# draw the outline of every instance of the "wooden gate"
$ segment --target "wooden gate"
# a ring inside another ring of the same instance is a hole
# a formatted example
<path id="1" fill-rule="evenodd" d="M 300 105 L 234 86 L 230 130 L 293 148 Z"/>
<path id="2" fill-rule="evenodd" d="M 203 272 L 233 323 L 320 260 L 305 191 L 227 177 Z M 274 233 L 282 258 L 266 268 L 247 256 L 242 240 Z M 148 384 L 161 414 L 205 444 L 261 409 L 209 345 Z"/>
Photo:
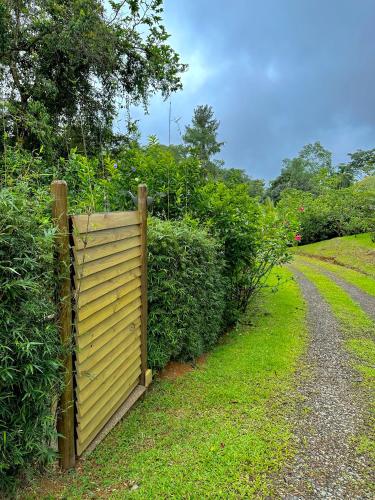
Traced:
<path id="1" fill-rule="evenodd" d="M 140 396 L 150 381 L 150 372 L 147 368 L 147 194 L 145 186 L 140 186 L 138 192 L 138 209 L 134 211 L 99 213 L 70 216 L 70 240 L 73 275 L 71 280 L 72 288 L 73 320 L 75 344 L 75 381 L 74 385 L 75 413 L 75 453 L 80 456 L 85 450 L 92 449 Z"/>

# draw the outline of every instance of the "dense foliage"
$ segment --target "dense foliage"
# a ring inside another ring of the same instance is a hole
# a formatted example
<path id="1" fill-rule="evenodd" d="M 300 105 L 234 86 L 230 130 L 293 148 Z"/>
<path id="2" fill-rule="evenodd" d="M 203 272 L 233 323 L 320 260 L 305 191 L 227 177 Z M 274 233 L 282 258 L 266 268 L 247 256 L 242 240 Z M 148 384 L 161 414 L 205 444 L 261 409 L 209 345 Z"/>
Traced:
<path id="1" fill-rule="evenodd" d="M 54 321 L 55 309 L 53 298 L 54 280 L 52 246 L 54 231 L 45 213 L 48 206 L 48 199 L 43 195 L 31 195 L 25 184 L 21 184 L 12 189 L 3 188 L 0 192 L 0 378 L 0 485 L 6 485 L 8 477 L 13 475 L 30 463 L 43 463 L 49 461 L 54 455 L 50 447 L 51 441 L 57 437 L 52 407 L 61 387 L 61 373 L 59 363 L 60 345 Z"/>
<path id="2" fill-rule="evenodd" d="M 375 230 L 375 189 L 360 189 L 355 185 L 350 187 L 337 190 L 328 190 L 316 197 L 311 193 L 295 190 L 288 190 L 284 192 L 278 205 L 278 210 L 288 223 L 292 222 L 299 224 L 302 237 L 302 243 L 310 243 L 335 237 L 371 231 Z"/>
<path id="3" fill-rule="evenodd" d="M 162 0 L 140 1 L 126 0 L 122 2 L 94 0 L 6 0 L 0 3 L 0 78 L 5 84 L 2 90 L 4 123 L 8 135 L 13 144 L 18 143 L 31 150 L 41 146 L 54 158 L 76 146 L 85 154 L 97 153 L 102 147 L 117 141 L 111 127 L 120 101 L 125 106 L 142 103 L 146 105 L 150 95 L 159 91 L 164 97 L 181 87 L 180 75 L 187 67 L 180 63 L 178 55 L 167 42 L 169 37 L 162 20 Z"/>
<path id="4" fill-rule="evenodd" d="M 224 262 L 218 243 L 204 231 L 193 224 L 181 221 L 162 221 L 151 218 L 148 233 L 149 255 L 149 365 L 154 368 L 163 368 L 170 359 L 191 360 L 210 349 L 215 343 L 223 328 L 223 316 L 225 305 L 226 281 L 223 272 Z"/>
<path id="5" fill-rule="evenodd" d="M 120 152 L 114 160 L 109 157 L 105 157 L 101 166 L 96 158 L 91 160 L 81 155 L 72 154 L 68 160 L 60 163 L 61 177 L 65 178 L 72 189 L 71 198 L 71 206 L 79 210 L 116 210 L 133 207 L 132 194 L 136 193 L 137 183 L 147 183 L 152 203 L 149 210 L 152 214 L 166 220 L 179 220 L 188 216 L 207 229 L 220 245 L 225 259 L 224 273 L 227 279 L 225 324 L 232 324 L 245 309 L 252 294 L 261 286 L 272 266 L 284 262 L 287 257 L 287 247 L 293 240 L 290 227 L 286 229 L 276 217 L 271 221 L 265 215 L 266 211 L 259 202 L 258 197 L 251 194 L 253 186 L 250 179 L 240 171 L 232 169 L 228 176 L 224 173 L 224 169 L 218 169 L 217 178 L 208 178 L 198 159 L 193 156 L 178 155 L 175 150 L 151 141 L 148 145 L 141 148 L 137 146 L 129 147 Z M 271 245 L 271 234 L 280 244 Z M 272 251 L 265 252 L 265 245 Z"/>
<path id="6" fill-rule="evenodd" d="M 349 154 L 350 162 L 333 167 L 332 162 L 332 154 L 317 143 L 304 146 L 296 158 L 284 160 L 284 166 L 279 176 L 271 182 L 267 192 L 268 196 L 277 203 L 277 209 L 286 226 L 299 228 L 301 234 L 297 236 L 298 241 L 309 243 L 335 237 L 369 231 L 375 232 L 375 190 L 372 176 L 375 172 L 375 150 L 359 151 Z"/>
<path id="7" fill-rule="evenodd" d="M 299 154 L 294 158 L 284 160 L 280 175 L 270 182 L 269 188 L 267 192 L 268 196 L 274 201 L 279 201 L 284 190 L 291 189 L 296 189 L 308 192 L 317 193 L 320 191 L 321 179 L 323 177 L 331 176 L 333 174 L 332 165 L 332 154 L 328 151 L 318 142 L 314 144 L 309 144 L 303 147 Z"/>
<path id="8" fill-rule="evenodd" d="M 274 201 L 279 201 L 284 191 L 290 189 L 294 189 L 311 193 L 314 195 L 319 195 L 328 190 L 337 190 L 349 187 L 364 176 L 375 174 L 375 150 L 364 151 L 360 150 L 353 153 L 349 153 L 350 161 L 346 163 L 339 164 L 336 168 L 332 164 L 332 153 L 327 150 L 318 142 L 304 146 L 295 158 L 284 160 L 280 175 L 271 181 L 266 194 Z"/>

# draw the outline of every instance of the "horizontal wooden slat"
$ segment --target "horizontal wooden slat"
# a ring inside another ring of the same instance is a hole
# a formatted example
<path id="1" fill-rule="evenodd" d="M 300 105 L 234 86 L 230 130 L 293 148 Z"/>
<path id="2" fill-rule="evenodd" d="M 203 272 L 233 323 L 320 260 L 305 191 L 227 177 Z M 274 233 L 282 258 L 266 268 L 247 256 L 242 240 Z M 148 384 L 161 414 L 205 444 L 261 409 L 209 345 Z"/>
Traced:
<path id="1" fill-rule="evenodd" d="M 99 433 L 103 428 L 107 422 L 116 412 L 131 394 L 138 384 L 138 377 L 136 377 L 135 381 L 131 384 L 120 399 L 116 402 L 107 415 L 105 415 L 101 422 L 97 426 L 94 430 L 83 438 L 78 427 L 77 432 L 77 438 L 76 442 L 77 448 L 77 454 L 80 456 L 88 447 L 92 441 Z"/>
<path id="2" fill-rule="evenodd" d="M 79 414 L 83 416 L 90 407 L 94 404 L 104 399 L 110 394 L 118 379 L 121 377 L 125 379 L 131 366 L 138 357 L 137 353 L 140 353 L 141 342 L 139 336 L 132 339 L 126 350 L 121 351 L 121 355 L 117 355 L 113 358 L 112 362 L 103 367 L 98 366 L 99 373 L 96 373 L 96 366 L 91 374 L 93 378 L 89 378 L 89 372 L 86 377 L 85 375 L 77 377 L 77 388 L 76 392 L 77 396 Z M 82 387 L 81 382 L 85 379 L 86 385 Z"/>
<path id="3" fill-rule="evenodd" d="M 76 275 L 76 279 L 81 279 L 85 277 L 90 275 L 95 274 L 94 279 L 94 285 L 95 285 L 101 282 L 100 277 L 98 277 L 96 273 L 98 273 L 103 270 L 119 265 L 136 257 L 139 257 L 141 253 L 141 247 L 137 246 L 128 250 L 106 256 L 91 262 L 79 264 L 74 261 L 74 267 Z"/>
<path id="4" fill-rule="evenodd" d="M 120 298 L 138 288 L 141 284 L 140 277 L 138 277 L 133 279 L 133 280 L 121 285 L 117 288 L 93 301 L 88 304 L 83 308 L 78 309 L 76 312 L 76 321 L 81 322 L 96 314 L 103 309 L 111 304 L 118 301 Z"/>
<path id="5" fill-rule="evenodd" d="M 139 357 L 135 359 L 130 371 L 126 374 L 126 378 L 120 375 L 114 384 L 110 387 L 111 391 L 103 392 L 102 397 L 96 400 L 90 401 L 92 407 L 85 408 L 85 412 L 81 414 L 77 413 L 77 419 L 79 424 L 80 432 L 89 433 L 97 426 L 96 421 L 98 420 L 97 416 L 103 413 L 110 417 L 112 413 L 108 411 L 117 400 L 121 398 L 123 394 L 133 382 L 140 375 L 140 363 Z M 78 405 L 81 410 L 83 405 Z"/>
<path id="6" fill-rule="evenodd" d="M 110 229 L 131 225 L 139 224 L 140 221 L 138 211 L 127 211 L 125 212 L 115 212 L 99 213 L 75 215 L 72 216 L 73 228 L 73 233 L 77 233 L 84 234 L 88 232 L 99 231 L 99 230 Z"/>
<path id="7" fill-rule="evenodd" d="M 85 362 L 77 362 L 77 376 L 80 377 L 80 383 L 77 389 L 79 391 L 84 389 L 87 384 L 105 368 L 116 358 L 120 355 L 126 356 L 126 349 L 135 341 L 140 337 L 140 331 L 139 326 L 136 328 L 128 328 L 125 334 L 123 331 L 121 334 L 114 337 L 100 349 L 93 350 L 93 355 L 85 359 Z"/>
<path id="8" fill-rule="evenodd" d="M 87 303 L 100 295 L 97 287 L 112 279 L 113 279 L 125 273 L 133 270 L 139 267 L 141 263 L 139 255 L 138 256 L 115 266 L 96 273 L 92 275 L 79 279 L 78 276 L 74 276 L 76 290 L 75 293 L 77 301 L 84 294 L 82 293 L 95 287 L 95 291 L 93 291 L 94 297 L 90 294 L 86 294 L 85 298 L 83 299 L 83 303 Z"/>
<path id="9" fill-rule="evenodd" d="M 122 290 L 125 296 L 121 296 L 118 300 L 101 309 L 84 320 L 76 322 L 76 329 L 78 336 L 86 333 L 92 328 L 99 325 L 102 321 L 110 317 L 120 310 L 124 309 L 127 305 L 132 303 L 136 298 L 140 297 L 141 293 L 140 287 L 136 288 L 131 290 L 130 292 L 126 290 Z"/>
<path id="10" fill-rule="evenodd" d="M 94 247 L 80 250 L 74 250 L 75 260 L 77 264 L 85 264 L 92 261 L 136 247 L 140 245 L 140 236 L 134 236 L 115 242 L 111 242 Z"/>
<path id="11" fill-rule="evenodd" d="M 129 345 L 126 350 L 121 352 L 113 361 L 106 366 L 104 370 L 91 380 L 85 377 L 77 377 L 77 384 L 76 395 L 78 403 L 77 406 L 80 416 L 85 414 L 91 406 L 95 404 L 100 405 L 102 398 L 107 398 L 113 392 L 116 382 L 121 377 L 124 383 L 135 366 L 140 366 L 140 339 L 139 337 Z M 83 380 L 90 382 L 79 390 L 77 386 L 81 386 Z"/>
<path id="12" fill-rule="evenodd" d="M 135 367 L 135 370 L 125 384 L 121 383 L 119 390 L 111 395 L 111 399 L 107 400 L 100 410 L 96 411 L 91 415 L 81 418 L 77 414 L 78 426 L 78 435 L 80 442 L 84 441 L 94 434 L 98 433 L 106 422 L 113 414 L 131 391 L 130 388 L 138 384 L 138 380 L 140 373 L 140 369 Z"/>
<path id="13" fill-rule="evenodd" d="M 132 388 L 126 399 L 118 408 L 107 421 L 99 433 L 97 433 L 93 441 L 86 447 L 85 452 L 89 453 L 93 451 L 96 447 L 99 442 L 101 442 L 118 423 L 129 411 L 139 399 L 143 396 L 146 391 L 146 387 L 138 384 Z M 80 455 L 80 452 L 77 451 L 77 454 Z"/>
<path id="14" fill-rule="evenodd" d="M 133 225 L 111 229 L 107 229 L 99 231 L 81 234 L 73 231 L 74 246 L 76 250 L 81 250 L 85 248 L 87 249 L 90 248 L 111 242 L 115 242 L 124 239 L 140 235 L 140 224 L 135 224 L 137 225 Z"/>
<path id="15" fill-rule="evenodd" d="M 86 306 L 95 301 L 104 300 L 104 296 L 108 293 L 131 281 L 140 276 L 141 270 L 139 266 L 116 277 L 99 284 L 96 286 L 79 293 L 76 305 L 76 309 L 81 314 L 80 318 L 83 319 L 92 313 L 90 312 L 87 314 L 90 308 L 86 311 Z"/>
<path id="16" fill-rule="evenodd" d="M 129 316 L 136 310 L 140 307 L 141 301 L 138 296 L 133 302 L 117 312 L 105 320 L 100 324 L 90 330 L 85 334 L 76 336 L 76 340 L 78 349 L 83 349 L 91 342 L 103 335 L 110 329 L 114 327 L 118 322 L 126 321 Z"/>
<path id="17" fill-rule="evenodd" d="M 77 428 L 77 450 L 79 455 L 87 448 L 95 437 L 123 404 L 139 383 L 141 371 L 141 279 L 141 232 L 139 211 L 132 211 L 72 216 L 73 232 L 73 265 L 74 271 L 76 314 L 76 372 Z"/>
<path id="18" fill-rule="evenodd" d="M 128 315 L 122 320 L 117 323 L 100 336 L 87 343 L 83 347 L 76 349 L 77 369 L 78 370 L 87 368 L 85 364 L 88 360 L 105 346 L 110 343 L 114 343 L 120 342 L 126 336 L 128 332 L 131 332 L 138 328 L 140 323 L 140 311 L 137 307 L 133 312 Z"/>

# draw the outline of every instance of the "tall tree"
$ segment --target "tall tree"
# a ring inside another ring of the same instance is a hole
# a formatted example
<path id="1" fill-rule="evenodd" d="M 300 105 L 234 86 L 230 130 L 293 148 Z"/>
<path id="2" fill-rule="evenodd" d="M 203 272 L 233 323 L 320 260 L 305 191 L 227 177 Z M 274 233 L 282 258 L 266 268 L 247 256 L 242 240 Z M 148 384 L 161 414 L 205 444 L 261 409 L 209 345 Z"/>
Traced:
<path id="1" fill-rule="evenodd" d="M 260 179 L 252 179 L 243 169 L 231 168 L 223 168 L 218 171 L 217 178 L 225 183 L 230 188 L 240 184 L 246 185 L 248 189 L 248 192 L 251 197 L 256 197 L 260 198 L 264 195 L 265 189 L 265 185 L 264 180 Z"/>
<path id="2" fill-rule="evenodd" d="M 202 164 L 202 167 L 209 171 L 215 169 L 215 164 L 212 160 L 212 158 L 215 154 L 219 153 L 224 143 L 218 141 L 217 136 L 218 130 L 220 123 L 214 116 L 214 112 L 211 106 L 207 105 L 199 105 L 194 109 L 194 113 L 191 125 L 186 126 L 186 130 L 183 139 L 184 143 L 190 148 L 191 152 L 199 158 Z"/>
<path id="3" fill-rule="evenodd" d="M 353 153 L 349 153 L 350 161 L 346 163 L 339 164 L 335 175 L 337 188 L 344 188 L 351 185 L 365 176 L 375 176 L 375 149 L 370 150 L 358 150 Z"/>
<path id="4" fill-rule="evenodd" d="M 120 1 L 78 0 L 3 0 L 0 5 L 0 65 L 3 107 L 9 136 L 30 149 L 49 143 L 53 137 L 56 145 L 67 142 L 70 147 L 77 142 L 86 153 L 96 149 L 99 144 L 110 140 L 112 135 L 111 125 L 116 112 L 117 104 L 121 99 L 128 104 L 142 104 L 146 106 L 150 95 L 158 91 L 165 97 L 170 93 L 181 88 L 180 74 L 187 68 L 181 63 L 178 55 L 167 42 L 169 36 L 162 22 L 162 0 L 126 0 Z"/>
<path id="5" fill-rule="evenodd" d="M 321 190 L 323 184 L 328 177 L 333 175 L 332 162 L 332 153 L 324 148 L 318 141 L 312 144 L 305 145 L 299 153 L 297 157 L 283 160 L 283 167 L 279 176 L 270 182 L 270 186 L 267 195 L 274 201 L 279 201 L 282 192 L 286 189 L 290 188 L 317 193 Z"/>
<path id="6" fill-rule="evenodd" d="M 375 175 L 375 148 L 370 150 L 358 150 L 353 153 L 349 153 L 350 161 L 347 165 L 349 169 L 353 172 L 354 177 L 360 177 L 364 175 Z"/>
<path id="7" fill-rule="evenodd" d="M 305 166 L 305 170 L 313 174 L 317 173 L 320 170 L 324 169 L 328 172 L 332 173 L 332 153 L 323 147 L 319 141 L 305 145 L 300 152 L 298 156 L 304 162 Z"/>

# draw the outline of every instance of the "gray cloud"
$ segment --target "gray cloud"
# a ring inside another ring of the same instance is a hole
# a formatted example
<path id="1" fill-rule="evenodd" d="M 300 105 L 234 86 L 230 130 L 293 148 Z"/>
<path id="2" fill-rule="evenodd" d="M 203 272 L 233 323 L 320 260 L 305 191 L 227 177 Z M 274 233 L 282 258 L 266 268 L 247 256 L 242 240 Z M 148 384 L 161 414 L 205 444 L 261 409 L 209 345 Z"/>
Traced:
<path id="1" fill-rule="evenodd" d="M 172 36 L 170 42 L 191 66 L 184 78 L 184 90 L 172 97 L 172 117 L 180 117 L 182 126 L 190 122 L 194 106 L 201 104 L 213 105 L 217 118 L 221 121 L 220 138 L 226 142 L 221 155 L 229 166 L 244 168 L 254 177 L 272 178 L 278 173 L 283 158 L 294 155 L 308 142 L 319 140 L 334 153 L 334 161 L 339 162 L 345 160 L 346 154 L 357 149 L 374 147 L 375 117 L 375 69 L 374 65 L 375 41 L 373 26 L 375 15 L 375 2 L 371 0 L 236 0 L 230 2 L 221 0 L 166 0 L 165 5 L 165 23 Z M 151 100 L 150 115 L 145 116 L 137 110 L 143 136 L 156 133 L 164 144 L 168 139 L 168 104 L 156 97 Z M 177 127 L 172 124 L 172 142 L 179 142 Z"/>

